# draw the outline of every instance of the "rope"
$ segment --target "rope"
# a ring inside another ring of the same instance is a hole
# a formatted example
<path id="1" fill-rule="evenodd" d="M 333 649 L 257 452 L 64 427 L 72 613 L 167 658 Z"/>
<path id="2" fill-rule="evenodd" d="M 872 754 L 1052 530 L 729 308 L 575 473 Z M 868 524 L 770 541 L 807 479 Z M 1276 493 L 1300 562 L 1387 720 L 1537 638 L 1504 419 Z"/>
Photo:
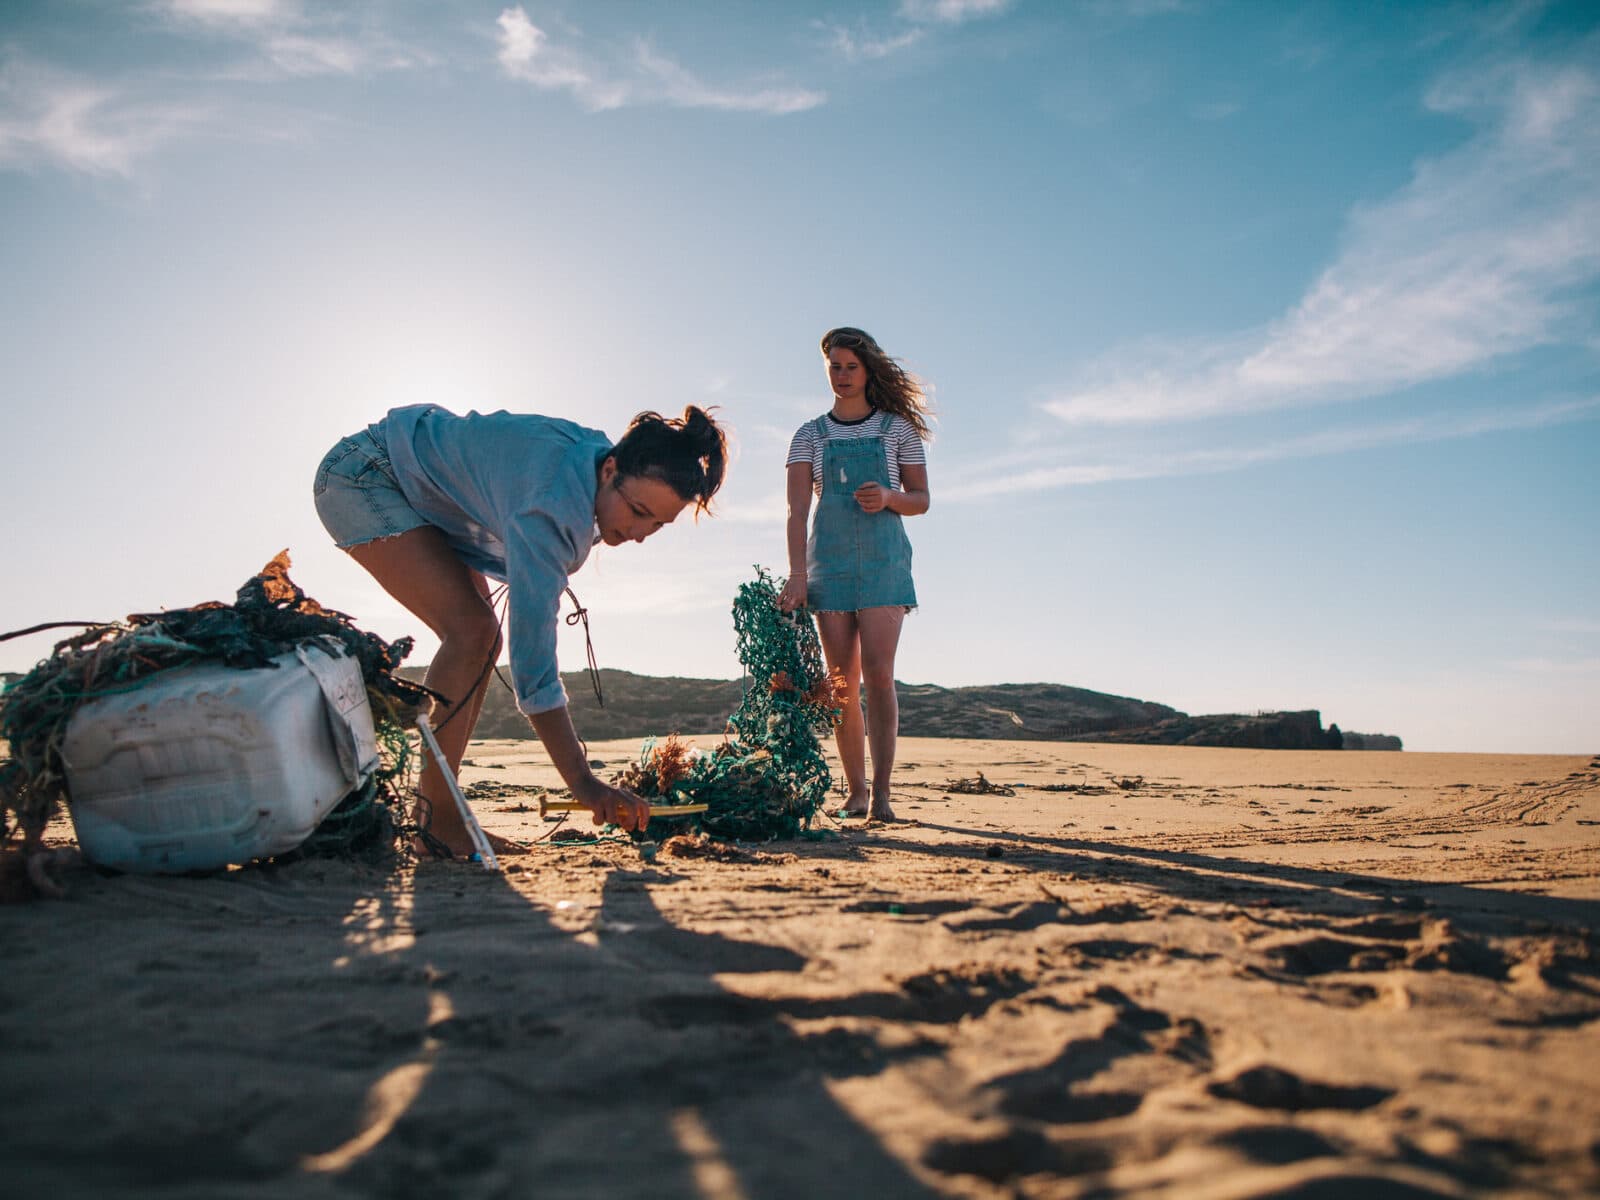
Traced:
<path id="1" fill-rule="evenodd" d="M 8 641 L 20 637 L 54 628 L 78 628 L 103 625 L 101 621 L 55 621 L 38 624 L 27 628 L 0 634 L 0 642 Z"/>
<path id="2" fill-rule="evenodd" d="M 605 705 L 596 657 L 590 635 L 590 628 L 587 608 L 582 605 L 571 587 L 565 587 L 565 593 L 572 601 L 575 610 L 565 618 L 565 623 L 570 627 L 581 621 L 585 638 L 587 662 L 593 690 L 599 707 L 604 709 Z"/>

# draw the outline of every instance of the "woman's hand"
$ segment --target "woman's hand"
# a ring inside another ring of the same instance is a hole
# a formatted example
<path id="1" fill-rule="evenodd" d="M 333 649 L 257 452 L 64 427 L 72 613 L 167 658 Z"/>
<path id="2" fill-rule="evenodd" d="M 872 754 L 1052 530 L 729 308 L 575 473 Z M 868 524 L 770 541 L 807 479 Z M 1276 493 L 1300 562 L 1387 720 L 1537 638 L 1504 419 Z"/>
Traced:
<path id="1" fill-rule="evenodd" d="M 857 488 L 853 495 L 860 508 L 867 513 L 876 513 L 889 508 L 889 497 L 893 494 L 891 490 L 876 482 L 868 482 Z"/>
<path id="2" fill-rule="evenodd" d="M 608 785 L 595 776 L 589 765 L 585 749 L 572 726 L 568 709 L 564 706 L 529 715 L 529 720 L 562 778 L 571 790 L 574 799 L 593 812 L 594 825 L 615 824 L 626 830 L 642 830 L 650 819 L 648 803 L 627 790 Z"/>
<path id="3" fill-rule="evenodd" d="M 805 605 L 807 600 L 807 581 L 803 574 L 792 574 L 786 582 L 777 599 L 777 606 L 781 612 L 791 612 Z"/>
<path id="4" fill-rule="evenodd" d="M 650 820 L 650 810 L 648 802 L 631 792 L 605 783 L 592 775 L 590 780 L 573 789 L 573 797 L 593 812 L 593 825 L 613 824 L 625 830 L 643 830 Z"/>

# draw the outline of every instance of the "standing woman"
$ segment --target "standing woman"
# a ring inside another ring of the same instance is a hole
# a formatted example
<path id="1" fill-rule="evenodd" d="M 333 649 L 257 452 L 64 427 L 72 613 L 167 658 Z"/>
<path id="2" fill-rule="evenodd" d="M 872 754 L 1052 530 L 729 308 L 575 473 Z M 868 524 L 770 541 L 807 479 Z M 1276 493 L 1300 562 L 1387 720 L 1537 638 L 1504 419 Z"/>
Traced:
<path id="1" fill-rule="evenodd" d="M 696 516 L 706 510 L 723 479 L 726 462 L 725 434 L 705 412 L 691 405 L 678 420 L 641 412 L 616 444 L 602 432 L 552 417 L 502 412 L 459 416 L 431 404 L 392 409 L 382 420 L 339 442 L 322 461 L 313 486 L 318 514 L 336 542 L 441 640 L 424 683 L 444 698 L 431 715 L 440 747 L 455 774 L 477 719 L 501 642 L 488 579 L 506 582 L 511 629 L 510 661 L 518 707 L 528 718 L 574 798 L 594 812 L 594 822 L 641 830 L 650 818 L 645 801 L 594 776 L 570 719 L 556 661 L 558 608 L 569 576 L 583 565 L 594 543 L 642 542 L 692 506 Z M 430 834 L 429 848 L 470 856 L 470 838 L 436 764 L 428 762 L 420 781 L 417 819 Z M 491 836 L 497 850 L 517 848 Z"/>
<path id="2" fill-rule="evenodd" d="M 924 442 L 931 437 L 925 389 L 861 329 L 843 327 L 830 330 L 820 341 L 834 398 L 831 411 L 801 426 L 793 438 L 787 460 L 789 576 L 777 602 L 784 612 L 808 605 L 815 613 L 827 665 L 844 679 L 843 716 L 835 738 L 850 792 L 842 815 L 894 820 L 890 786 L 899 726 L 893 667 L 904 616 L 917 604 L 911 572 L 912 551 L 901 518 L 926 513 L 930 502 Z M 808 540 L 806 525 L 813 497 L 817 497 L 816 517 Z M 869 741 L 873 771 L 869 793 L 864 765 Z M 859 693 L 864 685 L 868 703 L 864 730 Z"/>

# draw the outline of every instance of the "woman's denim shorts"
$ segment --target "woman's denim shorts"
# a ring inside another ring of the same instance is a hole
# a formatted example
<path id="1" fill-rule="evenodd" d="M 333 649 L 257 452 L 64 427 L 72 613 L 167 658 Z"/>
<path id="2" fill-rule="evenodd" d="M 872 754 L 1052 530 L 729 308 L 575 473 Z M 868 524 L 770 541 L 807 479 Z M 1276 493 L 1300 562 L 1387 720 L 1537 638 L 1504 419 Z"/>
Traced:
<path id="1" fill-rule="evenodd" d="M 321 461 L 314 481 L 314 500 L 320 519 L 341 550 L 391 536 L 430 524 L 408 503 L 397 482 L 381 434 L 374 426 L 340 440 Z"/>

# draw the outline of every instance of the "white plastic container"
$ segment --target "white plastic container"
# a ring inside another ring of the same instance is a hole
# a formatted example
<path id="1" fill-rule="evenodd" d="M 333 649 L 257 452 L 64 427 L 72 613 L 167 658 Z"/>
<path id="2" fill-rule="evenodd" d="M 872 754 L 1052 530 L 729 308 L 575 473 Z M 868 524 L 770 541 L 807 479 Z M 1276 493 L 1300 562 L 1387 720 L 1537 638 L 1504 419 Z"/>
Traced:
<path id="1" fill-rule="evenodd" d="M 379 762 L 372 717 L 357 661 L 304 644 L 274 659 L 276 668 L 237 670 L 211 664 L 165 671 L 128 692 L 102 697 L 83 706 L 69 722 L 62 747 L 70 810 L 82 852 L 93 863 L 134 872 L 176 872 L 211 869 L 283 853 L 301 844 L 343 797 L 366 781 Z"/>

